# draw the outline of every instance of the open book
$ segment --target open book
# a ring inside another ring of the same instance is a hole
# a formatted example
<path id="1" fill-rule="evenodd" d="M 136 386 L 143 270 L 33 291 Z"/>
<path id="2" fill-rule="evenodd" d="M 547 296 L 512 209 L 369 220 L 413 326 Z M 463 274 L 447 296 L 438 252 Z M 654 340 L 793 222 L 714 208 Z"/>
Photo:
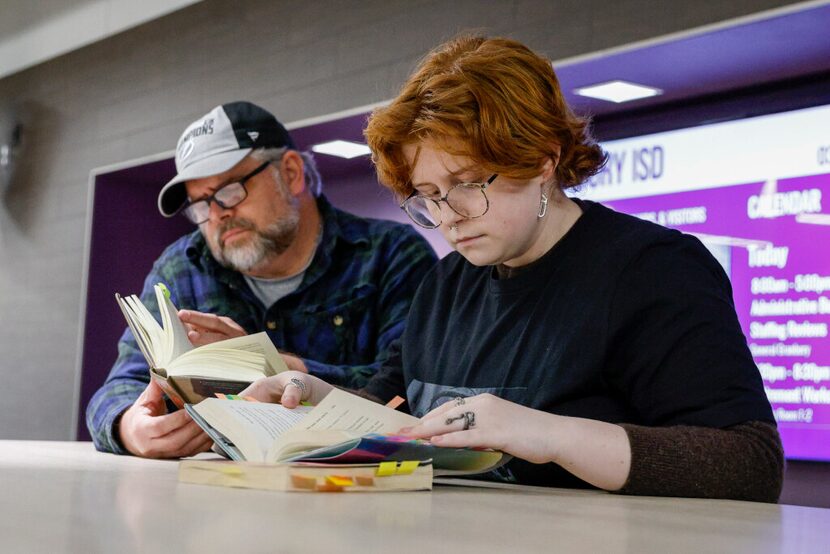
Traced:
<path id="1" fill-rule="evenodd" d="M 419 419 L 339 389 L 334 389 L 315 407 L 301 406 L 292 410 L 277 404 L 210 398 L 186 408 L 193 418 L 231 459 L 269 464 L 288 462 L 310 462 L 344 464 L 377 463 L 383 461 L 431 461 L 437 475 L 483 473 L 499 466 L 510 457 L 497 451 L 437 447 L 426 441 L 393 436 L 400 428 L 417 424 Z"/>
<path id="2" fill-rule="evenodd" d="M 133 295 L 123 298 L 116 293 L 116 300 L 123 313 L 140 349 L 148 363 L 151 375 L 176 405 L 181 408 L 187 403 L 197 403 L 218 393 L 236 394 L 256 379 L 276 374 L 288 369 L 269 337 L 264 332 L 234 338 L 196 347 L 190 343 L 185 326 L 178 318 L 177 309 L 169 298 L 169 292 L 163 284 L 156 284 L 154 288 L 161 318 L 160 325 L 137 296 Z"/>

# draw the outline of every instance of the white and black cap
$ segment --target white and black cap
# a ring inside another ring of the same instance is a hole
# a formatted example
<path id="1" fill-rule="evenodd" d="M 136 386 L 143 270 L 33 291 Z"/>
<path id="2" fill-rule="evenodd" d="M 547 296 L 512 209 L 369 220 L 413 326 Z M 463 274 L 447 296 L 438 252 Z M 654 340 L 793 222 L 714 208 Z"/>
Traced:
<path id="1" fill-rule="evenodd" d="M 158 198 L 158 206 L 162 216 L 171 217 L 181 210 L 187 200 L 184 182 L 188 180 L 209 177 L 229 170 L 256 148 L 295 148 L 293 141 L 285 128 L 270 112 L 250 102 L 240 101 L 218 106 L 187 127 L 177 143 L 175 161 L 178 174 L 162 188 Z"/>

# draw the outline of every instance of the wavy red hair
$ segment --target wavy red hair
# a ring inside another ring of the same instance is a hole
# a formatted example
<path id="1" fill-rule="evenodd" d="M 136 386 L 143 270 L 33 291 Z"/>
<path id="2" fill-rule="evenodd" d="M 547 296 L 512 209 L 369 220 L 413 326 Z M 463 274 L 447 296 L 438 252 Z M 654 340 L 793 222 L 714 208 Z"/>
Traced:
<path id="1" fill-rule="evenodd" d="M 511 39 L 461 36 L 443 44 L 426 56 L 390 105 L 375 110 L 369 119 L 365 134 L 381 182 L 403 198 L 412 191 L 410 179 L 412 169 L 402 153 L 405 144 L 427 142 L 450 154 L 468 157 L 475 164 L 490 172 L 517 179 L 529 179 L 538 175 L 546 159 L 557 161 L 555 175 L 558 186 L 564 189 L 578 185 L 601 169 L 607 157 L 588 133 L 588 120 L 574 115 L 566 104 L 551 63 L 522 44 Z M 556 145 L 560 150 L 558 158 L 555 149 Z"/>

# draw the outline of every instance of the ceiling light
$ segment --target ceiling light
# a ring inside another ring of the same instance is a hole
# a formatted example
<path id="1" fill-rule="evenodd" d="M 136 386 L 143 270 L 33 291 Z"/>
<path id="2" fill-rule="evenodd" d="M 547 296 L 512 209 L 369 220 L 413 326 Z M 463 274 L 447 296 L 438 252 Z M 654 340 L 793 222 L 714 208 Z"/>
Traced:
<path id="1" fill-rule="evenodd" d="M 326 154 L 343 158 L 349 159 L 370 154 L 371 152 L 368 146 L 364 144 L 349 141 L 339 140 L 335 140 L 311 146 L 311 150 L 316 153 Z"/>
<path id="2" fill-rule="evenodd" d="M 646 86 L 619 80 L 607 82 L 586 87 L 575 89 L 574 93 L 578 95 L 588 97 L 620 103 L 663 94 L 661 89 Z"/>

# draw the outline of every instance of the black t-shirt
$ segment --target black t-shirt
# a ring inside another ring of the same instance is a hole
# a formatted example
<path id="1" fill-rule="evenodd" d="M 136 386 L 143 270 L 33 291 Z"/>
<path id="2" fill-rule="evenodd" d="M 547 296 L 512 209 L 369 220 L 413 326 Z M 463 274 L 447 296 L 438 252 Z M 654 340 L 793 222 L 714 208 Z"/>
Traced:
<path id="1" fill-rule="evenodd" d="M 425 277 L 413 301 L 404 334 L 385 365 L 365 390 L 384 400 L 405 392 L 410 412 L 419 417 L 452 397 L 488 393 L 546 412 L 612 422 L 654 426 L 691 425 L 721 428 L 751 420 L 774 421 L 759 374 L 748 349 L 734 310 L 730 282 L 719 264 L 698 239 L 583 200 L 583 214 L 564 237 L 538 261 L 511 279 L 499 280 L 495 267 L 475 267 L 455 252 L 444 259 Z M 554 464 L 535 465 L 516 459 L 509 466 L 513 478 L 523 483 L 571 486 L 583 483 Z"/>

